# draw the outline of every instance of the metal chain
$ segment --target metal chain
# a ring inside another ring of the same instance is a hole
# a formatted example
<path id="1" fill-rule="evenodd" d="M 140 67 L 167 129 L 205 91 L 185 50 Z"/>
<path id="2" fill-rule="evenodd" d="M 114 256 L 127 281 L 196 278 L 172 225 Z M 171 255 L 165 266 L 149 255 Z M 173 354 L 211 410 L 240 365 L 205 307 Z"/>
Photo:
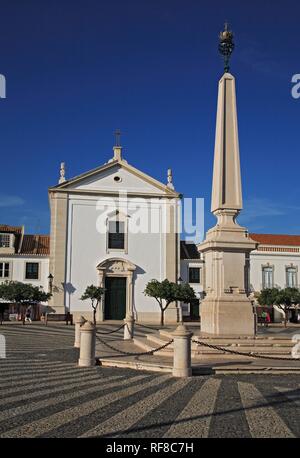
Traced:
<path id="1" fill-rule="evenodd" d="M 122 324 L 120 327 L 114 330 L 107 332 L 103 332 L 97 331 L 96 334 L 104 335 L 108 335 L 116 332 L 120 330 L 125 327 L 125 324 Z"/>
<path id="2" fill-rule="evenodd" d="M 109 344 L 99 337 L 97 335 L 96 337 L 98 341 L 112 350 L 113 350 L 122 354 L 124 354 L 129 356 L 133 356 L 152 355 L 156 352 L 165 348 L 171 344 L 172 342 L 173 344 L 173 339 L 169 341 L 163 345 L 155 349 L 145 352 L 138 353 L 130 352 L 123 351 Z"/>
<path id="3" fill-rule="evenodd" d="M 279 357 L 265 356 L 258 354 L 254 352 L 250 352 L 246 353 L 228 349 L 215 345 L 209 344 L 199 341 L 192 339 L 192 342 L 202 346 L 208 347 L 214 349 L 232 354 L 235 354 L 245 356 L 258 358 L 265 359 L 280 360 L 284 360 L 289 361 L 287 360 L 293 361 L 297 361 L 297 358 L 283 357 Z"/>

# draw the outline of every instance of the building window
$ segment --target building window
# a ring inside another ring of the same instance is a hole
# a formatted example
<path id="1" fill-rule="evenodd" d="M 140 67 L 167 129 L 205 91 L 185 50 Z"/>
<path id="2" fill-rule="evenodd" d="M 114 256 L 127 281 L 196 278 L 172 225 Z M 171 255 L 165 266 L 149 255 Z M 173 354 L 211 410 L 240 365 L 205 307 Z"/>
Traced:
<path id="1" fill-rule="evenodd" d="M 4 233 L 0 234 L 0 247 L 5 248 L 9 248 L 10 246 L 10 234 L 2 234 Z"/>
<path id="2" fill-rule="evenodd" d="M 287 267 L 286 270 L 286 283 L 287 287 L 297 287 L 297 271 L 295 267 Z"/>
<path id="3" fill-rule="evenodd" d="M 25 278 L 28 279 L 38 279 L 39 277 L 39 264 L 37 263 L 26 263 L 26 271 Z"/>
<path id="4" fill-rule="evenodd" d="M 111 249 L 115 249 L 124 250 L 125 248 L 125 223 L 122 221 L 117 220 L 113 221 L 109 221 L 108 224 L 108 248 Z"/>
<path id="5" fill-rule="evenodd" d="M 262 288 L 264 289 L 269 288 L 273 288 L 273 283 L 274 285 L 273 278 L 273 267 L 268 266 L 262 268 Z"/>
<path id="6" fill-rule="evenodd" d="M 200 268 L 192 267 L 190 267 L 189 270 L 189 283 L 200 283 Z"/>
<path id="7" fill-rule="evenodd" d="M 0 278 L 9 278 L 10 271 L 9 267 L 9 263 L 4 262 L 0 262 Z"/>

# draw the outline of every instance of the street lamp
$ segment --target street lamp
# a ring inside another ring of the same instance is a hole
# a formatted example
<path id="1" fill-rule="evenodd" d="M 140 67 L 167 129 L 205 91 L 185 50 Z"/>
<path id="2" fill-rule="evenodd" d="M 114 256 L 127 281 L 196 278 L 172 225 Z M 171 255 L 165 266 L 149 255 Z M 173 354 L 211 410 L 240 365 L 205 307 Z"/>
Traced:
<path id="1" fill-rule="evenodd" d="M 52 274 L 50 273 L 48 276 L 48 288 L 50 293 L 52 294 L 53 284 L 53 278 L 54 278 Z"/>
<path id="2" fill-rule="evenodd" d="M 180 301 L 179 306 L 179 320 L 180 324 L 183 324 L 183 315 L 182 304 Z M 177 282 L 180 286 L 182 284 L 183 280 L 180 275 L 177 280 Z"/>

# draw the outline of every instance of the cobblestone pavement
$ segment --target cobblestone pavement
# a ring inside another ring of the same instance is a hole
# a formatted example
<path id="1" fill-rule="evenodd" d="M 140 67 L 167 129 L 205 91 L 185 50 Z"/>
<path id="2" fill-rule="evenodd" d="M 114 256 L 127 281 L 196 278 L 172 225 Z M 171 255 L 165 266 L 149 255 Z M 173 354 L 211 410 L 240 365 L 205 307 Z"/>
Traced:
<path id="1" fill-rule="evenodd" d="M 76 366 L 78 351 L 73 348 L 74 327 L 62 325 L 31 325 L 21 326 L 17 324 L 0 326 L 0 334 L 5 335 L 7 344 L 7 359 L 0 359 L 0 437 L 131 437 L 135 438 L 220 437 L 300 437 L 300 375 L 272 376 L 273 375 L 205 376 L 179 380 L 162 373 L 149 373 L 124 369 L 95 367 L 91 368 L 80 368 Z"/>

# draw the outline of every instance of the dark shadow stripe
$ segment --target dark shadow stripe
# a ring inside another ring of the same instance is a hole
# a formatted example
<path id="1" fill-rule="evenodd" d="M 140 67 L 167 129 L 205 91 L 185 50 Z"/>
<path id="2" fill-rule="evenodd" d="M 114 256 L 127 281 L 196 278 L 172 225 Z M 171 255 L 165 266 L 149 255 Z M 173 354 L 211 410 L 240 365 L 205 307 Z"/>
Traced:
<path id="1" fill-rule="evenodd" d="M 139 438 L 137 437 L 145 438 L 152 437 L 159 438 L 163 436 L 169 428 L 170 426 L 166 424 L 167 422 L 172 424 L 188 403 L 197 391 L 201 389 L 206 379 L 204 378 L 198 383 L 193 383 L 193 379 L 186 383 L 188 384 L 180 389 L 169 398 L 164 401 L 158 406 L 156 407 L 128 429 L 121 432 L 118 436 L 122 438 Z M 137 426 L 143 428 L 143 431 L 139 434 L 135 431 Z M 150 423 L 152 426 L 151 430 L 148 430 L 147 427 Z M 109 437 L 114 437 L 113 433 Z M 107 437 L 109 436 L 98 436 L 101 437 Z M 157 423 L 157 427 L 153 426 Z"/>
<path id="2" fill-rule="evenodd" d="M 139 392 L 115 401 L 104 407 L 100 408 L 94 412 L 86 415 L 73 421 L 67 423 L 44 434 L 38 437 L 77 437 L 96 426 L 100 423 L 105 421 L 116 414 L 122 411 L 131 405 L 137 402 L 141 399 L 166 387 L 176 382 L 176 380 L 171 378 L 157 385 L 146 388 Z M 120 425 L 116 425 L 118 428 Z"/>
<path id="3" fill-rule="evenodd" d="M 26 394 L 32 393 L 33 389 L 28 387 L 23 393 L 17 393 L 17 396 L 24 394 L 25 400 L 20 401 L 18 400 L 14 400 L 13 396 L 7 398 L 7 402 L 0 406 L 0 411 L 4 411 L 8 408 L 16 407 L 23 404 L 26 399 Z M 63 383 L 67 381 L 71 382 L 68 384 L 76 384 L 76 380 L 77 380 L 80 385 L 84 378 L 76 379 L 76 375 L 63 379 L 56 379 L 54 380 Z M 28 402 L 34 402 L 45 399 L 45 397 L 51 398 L 51 394 L 38 394 L 38 385 L 36 388 L 38 395 L 34 398 L 28 400 Z M 50 390 L 58 387 L 59 385 L 52 386 L 45 386 L 41 389 L 46 390 Z M 100 377 L 99 380 L 96 379 L 100 389 L 101 389 L 101 382 L 103 381 Z M 130 382 L 133 376 L 127 376 L 126 381 Z M 59 392 L 52 395 L 55 396 L 60 393 Z M 73 391 L 77 388 L 72 388 L 71 391 Z M 109 391 L 109 388 L 105 388 L 106 391 Z M 121 378 L 120 383 L 123 382 Z"/>
<path id="4" fill-rule="evenodd" d="M 282 392 L 277 391 L 276 389 L 271 386 L 263 384 L 259 382 L 256 385 L 256 387 L 272 408 L 287 426 L 294 435 L 299 438 L 300 436 L 300 421 L 299 423 L 300 407 L 296 403 Z M 296 387 L 295 386 L 300 384 L 294 384 L 294 388 L 288 393 L 294 397 L 300 403 L 300 388 Z M 300 383 L 300 377 L 299 380 Z"/>
<path id="5" fill-rule="evenodd" d="M 75 407 L 86 402 L 101 398 L 107 394 L 112 393 L 140 384 L 141 381 L 130 382 L 130 378 L 127 383 L 120 384 L 114 388 L 106 387 L 103 389 L 99 385 L 99 390 L 92 393 L 82 393 L 79 397 L 59 403 L 55 405 L 49 405 L 48 407 L 44 407 L 29 413 L 21 414 L 8 420 L 7 419 L 0 422 L 0 434 L 1 434 L 13 428 L 25 425 L 34 421 L 49 417 L 53 414 Z M 73 388 L 63 392 L 58 392 L 47 397 L 47 399 L 52 399 L 62 394 L 73 393 L 77 388 Z M 42 397 L 40 398 L 36 398 L 35 401 L 46 399 Z M 23 405 L 20 401 L 14 406 Z M 98 383 L 97 381 L 92 385 L 97 387 Z"/>

